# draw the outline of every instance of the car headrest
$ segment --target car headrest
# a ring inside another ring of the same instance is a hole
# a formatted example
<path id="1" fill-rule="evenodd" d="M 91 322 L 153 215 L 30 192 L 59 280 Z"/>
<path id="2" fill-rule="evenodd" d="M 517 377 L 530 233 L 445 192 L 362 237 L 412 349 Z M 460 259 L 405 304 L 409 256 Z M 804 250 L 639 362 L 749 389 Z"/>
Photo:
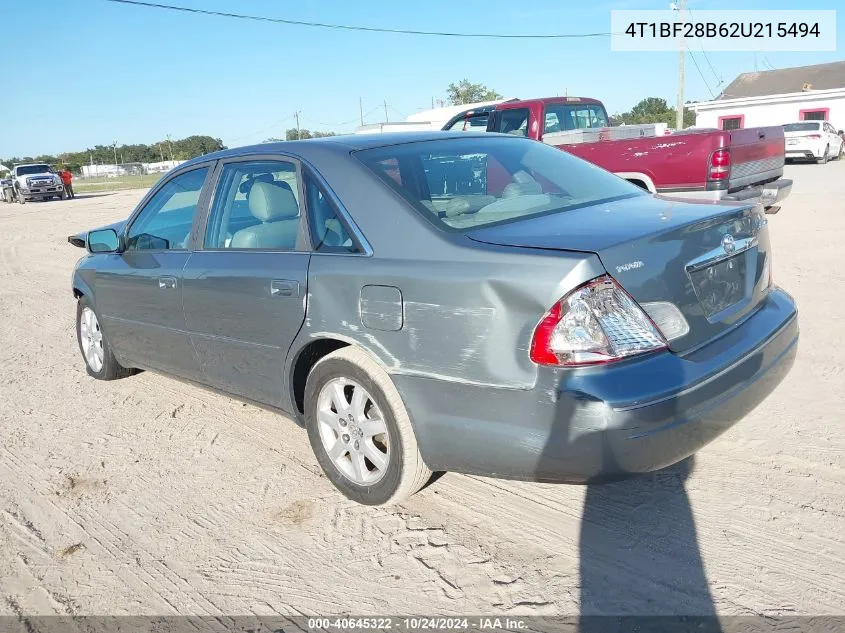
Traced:
<path id="1" fill-rule="evenodd" d="M 299 210 L 297 202 L 290 187 L 287 183 L 270 184 L 266 182 L 254 182 L 248 194 L 248 203 L 251 214 L 262 222 L 271 222 L 284 219 L 298 218 Z"/>
<path id="2" fill-rule="evenodd" d="M 514 182 L 507 185 L 502 193 L 502 198 L 518 196 L 534 195 L 542 193 L 542 187 L 531 175 L 521 169 L 515 173 L 512 178 Z"/>

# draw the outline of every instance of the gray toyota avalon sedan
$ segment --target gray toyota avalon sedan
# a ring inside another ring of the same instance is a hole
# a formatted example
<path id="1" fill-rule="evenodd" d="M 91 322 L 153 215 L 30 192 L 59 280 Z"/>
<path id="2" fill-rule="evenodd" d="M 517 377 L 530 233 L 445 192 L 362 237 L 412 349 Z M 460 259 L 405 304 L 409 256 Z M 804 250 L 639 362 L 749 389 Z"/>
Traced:
<path id="1" fill-rule="evenodd" d="M 689 456 L 737 422 L 771 393 L 793 365 L 799 337 L 795 303 L 773 283 L 767 218 L 759 207 L 746 204 L 694 204 L 658 198 L 599 168 L 559 150 L 527 139 L 487 134 L 420 133 L 336 138 L 244 147 L 199 157 L 170 172 L 148 193 L 126 221 L 69 237 L 71 243 L 88 249 L 73 274 L 79 344 L 89 375 L 105 381 L 126 376 L 139 368 L 163 372 L 287 412 L 305 425 L 316 457 L 328 477 L 345 496 L 365 504 L 389 504 L 417 492 L 437 470 L 530 480 L 584 482 L 659 469 Z"/>

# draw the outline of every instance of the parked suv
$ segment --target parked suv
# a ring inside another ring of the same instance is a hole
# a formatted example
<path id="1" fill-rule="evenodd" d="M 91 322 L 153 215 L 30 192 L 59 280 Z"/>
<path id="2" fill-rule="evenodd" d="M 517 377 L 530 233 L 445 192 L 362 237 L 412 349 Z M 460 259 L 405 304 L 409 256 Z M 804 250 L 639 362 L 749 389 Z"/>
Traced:
<path id="1" fill-rule="evenodd" d="M 61 178 L 46 164 L 26 164 L 14 166 L 12 173 L 14 192 L 19 203 L 23 204 L 27 201 L 40 199 L 47 200 L 54 197 L 65 198 L 65 190 Z"/>

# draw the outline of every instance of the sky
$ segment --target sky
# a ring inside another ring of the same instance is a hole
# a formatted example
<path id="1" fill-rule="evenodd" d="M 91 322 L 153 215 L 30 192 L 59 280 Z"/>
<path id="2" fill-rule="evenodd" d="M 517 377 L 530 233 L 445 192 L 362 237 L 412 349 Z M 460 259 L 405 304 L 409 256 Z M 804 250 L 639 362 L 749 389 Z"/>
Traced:
<path id="1" fill-rule="evenodd" d="M 0 157 L 52 154 L 100 145 L 146 143 L 198 134 L 220 137 L 227 146 L 245 145 L 284 135 L 294 125 L 293 113 L 299 111 L 302 128 L 350 132 L 359 124 L 359 98 L 368 124 L 385 120 L 384 101 L 391 121 L 431 107 L 433 99 L 444 98 L 447 85 L 465 78 L 487 85 L 508 97 L 527 98 L 568 94 L 601 98 L 610 113 L 627 111 L 643 97 L 658 96 L 676 103 L 678 54 L 611 52 L 609 37 L 557 40 L 503 40 L 435 37 L 343 31 L 238 20 L 111 3 L 105 0 L 0 0 L 0 55 L 12 82 L 0 83 Z M 667 9 L 669 0 L 485 0 L 481 2 L 439 0 L 159 0 L 167 4 L 316 22 L 424 30 L 542 34 L 609 31 L 611 9 Z M 775 53 L 710 53 L 692 52 L 701 74 L 687 55 L 685 91 L 687 100 L 708 100 L 742 72 L 820 63 L 845 59 L 842 36 L 838 36 L 837 52 Z M 688 0 L 692 11 L 707 9 L 838 9 L 837 34 L 845 32 L 845 6 L 838 0 Z"/>

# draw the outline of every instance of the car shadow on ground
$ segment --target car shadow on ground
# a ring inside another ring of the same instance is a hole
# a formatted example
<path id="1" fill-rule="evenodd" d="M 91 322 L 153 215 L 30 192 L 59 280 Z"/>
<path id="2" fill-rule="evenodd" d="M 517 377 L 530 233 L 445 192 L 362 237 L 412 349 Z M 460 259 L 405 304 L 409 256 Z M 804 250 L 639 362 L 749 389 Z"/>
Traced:
<path id="1" fill-rule="evenodd" d="M 720 630 L 699 547 L 694 518 L 685 487 L 686 482 L 694 467 L 694 456 L 674 466 L 651 474 L 611 483 L 588 485 L 582 515 L 579 550 L 580 610 L 579 633 L 612 633 L 632 630 L 632 624 L 649 629 L 649 620 L 668 631 L 681 622 L 679 616 L 696 617 L 695 630 L 701 633 L 716 633 Z"/>
<path id="2" fill-rule="evenodd" d="M 101 197 L 110 196 L 115 194 L 117 192 L 92 192 L 90 193 L 77 193 L 74 195 L 74 199 L 80 198 L 78 199 Z"/>
<path id="3" fill-rule="evenodd" d="M 695 519 L 686 488 L 695 464 L 694 451 L 708 440 L 707 432 L 690 425 L 685 433 L 646 439 L 633 439 L 634 429 L 608 431 L 607 403 L 581 392 L 559 393 L 557 415 L 536 466 L 539 479 L 545 473 L 566 472 L 571 468 L 573 473 L 647 471 L 667 458 L 665 451 L 691 456 L 663 469 L 608 481 L 597 476 L 588 480 L 581 518 L 578 558 L 580 598 L 577 630 L 581 633 L 620 633 L 636 630 L 676 631 L 686 617 L 693 618 L 696 633 L 717 633 L 721 631 L 699 547 Z M 666 401 L 652 415 L 660 415 L 666 425 L 680 424 L 689 412 L 678 409 L 675 401 Z M 674 371 L 684 372 L 680 362 Z M 710 424 L 721 426 L 715 418 Z"/>

